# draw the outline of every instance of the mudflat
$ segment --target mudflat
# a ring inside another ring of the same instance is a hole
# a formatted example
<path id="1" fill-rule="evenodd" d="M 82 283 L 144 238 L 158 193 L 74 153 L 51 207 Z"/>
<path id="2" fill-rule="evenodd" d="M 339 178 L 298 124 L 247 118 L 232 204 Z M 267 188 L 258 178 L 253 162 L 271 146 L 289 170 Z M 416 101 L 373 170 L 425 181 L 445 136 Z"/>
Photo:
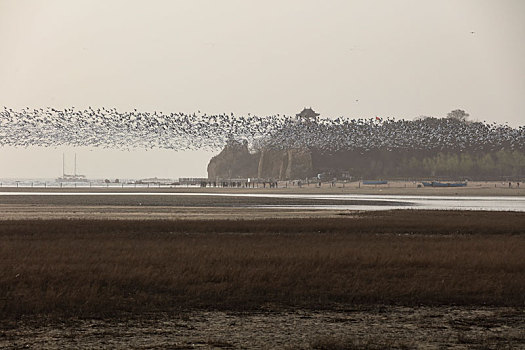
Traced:
<path id="1" fill-rule="evenodd" d="M 225 219 L 242 220 L 277 218 L 297 218 L 336 217 L 340 215 L 351 215 L 349 211 L 335 210 L 300 210 L 283 208 L 279 210 L 260 208 L 196 207 L 158 206 L 140 206 L 98 205 L 92 206 L 78 205 L 74 206 L 68 205 L 44 205 L 22 204 L 0 204 L 0 220 L 48 219 L 57 219 L 128 220 L 221 220 Z"/>
<path id="2" fill-rule="evenodd" d="M 522 309 L 509 307 L 422 306 L 418 307 L 394 306 L 355 307 L 338 311 L 288 310 L 284 311 L 230 312 L 197 310 L 179 313 L 158 313 L 118 318 L 72 318 L 65 320 L 24 318 L 20 320 L 0 323 L 0 348 L 79 349 L 108 348 L 145 349 L 299 349 L 514 349 L 523 348 L 525 323 Z"/>
<path id="3" fill-rule="evenodd" d="M 327 186 L 318 187 L 314 186 L 270 188 L 123 188 L 46 188 L 3 188 L 0 192 L 0 219 L 92 219 L 159 220 L 200 219 L 211 220 L 234 219 L 243 220 L 269 218 L 280 218 L 335 217 L 341 215 L 350 215 L 359 208 L 365 210 L 372 205 L 376 209 L 391 206 L 408 208 L 412 206 L 411 200 L 400 197 L 389 198 L 389 194 L 423 196 L 434 196 L 455 197 L 460 203 L 462 197 L 477 205 L 476 196 L 484 195 L 484 203 L 491 203 L 486 200 L 496 193 L 501 198 L 515 199 L 524 198 L 525 190 L 516 188 L 492 187 L 492 183 L 464 188 L 405 188 L 406 183 L 398 183 L 388 187 L 352 188 L 348 186 L 344 188 Z M 350 194 L 364 195 L 352 199 L 338 196 Z M 330 195 L 331 198 L 318 199 L 307 195 Z M 381 198 L 367 197 L 371 194 L 381 195 Z M 324 206 L 323 210 L 315 209 L 320 205 Z M 514 208 L 505 204 L 507 210 Z M 445 207 L 447 201 L 442 200 Z M 347 206 L 344 210 L 341 206 Z"/>

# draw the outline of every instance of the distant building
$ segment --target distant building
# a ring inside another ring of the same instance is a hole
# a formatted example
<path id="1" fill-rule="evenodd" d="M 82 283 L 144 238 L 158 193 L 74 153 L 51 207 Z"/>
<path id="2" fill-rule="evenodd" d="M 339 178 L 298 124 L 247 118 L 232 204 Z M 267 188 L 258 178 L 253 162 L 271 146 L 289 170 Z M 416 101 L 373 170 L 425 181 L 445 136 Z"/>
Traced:
<path id="1" fill-rule="evenodd" d="M 307 121 L 312 122 L 310 121 L 315 121 L 316 119 L 320 114 L 315 112 L 312 108 L 304 108 L 300 113 L 296 114 L 296 117 L 301 120 L 303 121 Z"/>

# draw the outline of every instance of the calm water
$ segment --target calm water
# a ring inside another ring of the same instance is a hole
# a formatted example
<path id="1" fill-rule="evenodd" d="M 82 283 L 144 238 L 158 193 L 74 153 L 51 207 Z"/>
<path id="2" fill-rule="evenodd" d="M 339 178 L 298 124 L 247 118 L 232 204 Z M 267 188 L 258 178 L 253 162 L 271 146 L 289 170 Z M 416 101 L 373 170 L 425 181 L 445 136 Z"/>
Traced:
<path id="1" fill-rule="evenodd" d="M 245 194 L 223 193 L 160 193 L 147 192 L 119 193 L 97 192 L 20 192 L 0 192 L 0 196 L 153 196 L 157 197 L 168 196 L 207 196 L 212 198 L 231 197 L 272 198 L 278 199 L 282 198 L 293 199 L 309 199 L 313 201 L 313 205 L 267 205 L 258 207 L 273 208 L 308 209 L 374 210 L 401 209 L 422 209 L 445 210 L 475 210 L 498 211 L 516 211 L 525 212 L 525 197 L 483 197 L 437 196 L 391 195 L 326 195 L 304 194 Z M 353 200 L 355 205 L 342 204 L 337 206 L 333 204 L 333 200 Z M 382 201 L 383 205 L 374 205 L 372 201 Z M 331 200 L 330 206 L 322 203 L 327 200 Z M 391 202 L 393 205 L 384 205 L 384 202 Z M 213 206 L 213 202 L 209 205 Z"/>

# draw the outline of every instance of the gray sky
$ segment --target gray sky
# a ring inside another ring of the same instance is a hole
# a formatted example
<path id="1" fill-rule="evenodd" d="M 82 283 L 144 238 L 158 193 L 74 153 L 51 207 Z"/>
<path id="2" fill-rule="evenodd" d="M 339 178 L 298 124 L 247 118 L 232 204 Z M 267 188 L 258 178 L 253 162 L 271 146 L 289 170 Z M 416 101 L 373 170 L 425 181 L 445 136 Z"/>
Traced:
<path id="1" fill-rule="evenodd" d="M 443 116 L 457 107 L 466 110 L 472 119 L 510 123 L 513 127 L 525 123 L 525 1 L 443 0 L 324 1 L 302 0 L 260 1 L 234 0 L 142 1 L 0 0 L 0 105 L 15 109 L 49 107 L 59 108 L 114 107 L 122 111 L 137 109 L 145 111 L 227 113 L 268 115 L 278 113 L 295 114 L 307 105 L 325 116 L 371 117 L 378 116 L 411 119 L 420 115 Z M 178 152 L 163 150 L 122 151 L 95 149 L 34 148 L 22 149 L 0 147 L 0 177 L 55 177 L 61 174 L 62 151 L 72 161 L 73 153 L 78 153 L 79 171 L 91 177 L 116 177 L 120 178 L 206 176 L 206 165 L 212 154 L 204 151 Z"/>

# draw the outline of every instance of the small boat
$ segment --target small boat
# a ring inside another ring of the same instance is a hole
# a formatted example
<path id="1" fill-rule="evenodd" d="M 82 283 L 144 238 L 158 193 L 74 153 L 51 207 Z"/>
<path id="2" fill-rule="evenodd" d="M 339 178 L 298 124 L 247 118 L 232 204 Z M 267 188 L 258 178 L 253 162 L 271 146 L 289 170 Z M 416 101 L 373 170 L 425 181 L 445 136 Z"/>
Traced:
<path id="1" fill-rule="evenodd" d="M 363 183 L 365 185 L 381 185 L 388 184 L 388 181 L 380 180 L 364 180 Z"/>
<path id="2" fill-rule="evenodd" d="M 422 182 L 423 186 L 428 187 L 465 187 L 467 186 L 467 182 L 458 182 L 454 183 L 448 182 L 443 182 L 433 181 L 431 182 Z"/>
<path id="3" fill-rule="evenodd" d="M 84 175 L 77 174 L 76 168 L 77 169 L 76 155 L 75 153 L 74 168 L 74 174 L 66 174 L 65 171 L 65 157 L 63 153 L 63 169 L 62 176 L 57 178 L 56 181 L 59 183 L 84 183 L 89 182 L 85 175 Z"/>

